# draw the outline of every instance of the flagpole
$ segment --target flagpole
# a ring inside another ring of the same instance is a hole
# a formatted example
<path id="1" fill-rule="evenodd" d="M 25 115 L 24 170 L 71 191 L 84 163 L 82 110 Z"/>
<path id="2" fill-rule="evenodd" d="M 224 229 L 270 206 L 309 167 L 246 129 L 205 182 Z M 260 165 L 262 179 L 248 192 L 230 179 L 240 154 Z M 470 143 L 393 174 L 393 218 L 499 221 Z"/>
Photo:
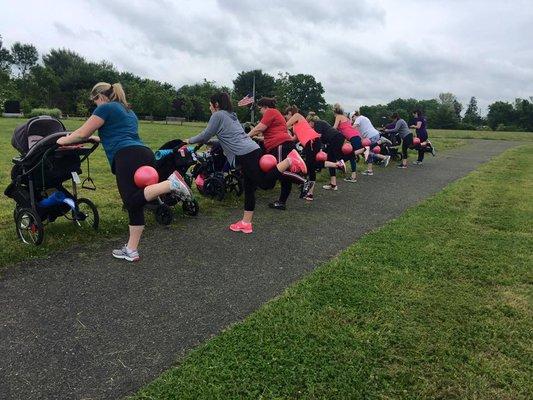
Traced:
<path id="1" fill-rule="evenodd" d="M 252 97 L 254 101 L 252 104 L 251 111 L 251 122 L 253 125 L 254 121 L 254 116 L 255 100 L 256 102 L 255 95 L 255 73 L 253 76 L 253 90 Z"/>

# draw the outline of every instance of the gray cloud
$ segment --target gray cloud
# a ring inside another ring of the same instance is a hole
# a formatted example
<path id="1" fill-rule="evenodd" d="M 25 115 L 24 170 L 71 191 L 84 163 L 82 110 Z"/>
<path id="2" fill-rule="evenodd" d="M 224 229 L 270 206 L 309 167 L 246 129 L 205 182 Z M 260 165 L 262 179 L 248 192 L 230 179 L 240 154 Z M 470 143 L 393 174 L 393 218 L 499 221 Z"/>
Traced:
<path id="1" fill-rule="evenodd" d="M 511 100 L 517 97 L 527 97 L 533 94 L 533 49 L 529 43 L 530 22 L 533 18 L 533 8 L 527 0 L 498 1 L 384 0 L 333 0 L 329 1 L 277 0 L 262 2 L 249 0 L 161 1 L 121 0 L 58 0 L 53 7 L 34 0 L 24 5 L 12 4 L 9 15 L 0 14 L 1 32 L 7 45 L 17 41 L 33 42 L 42 53 L 53 47 L 67 47 L 94 61 L 106 59 L 123 69 L 151 78 L 170 82 L 177 86 L 207 79 L 229 86 L 239 71 L 259 68 L 275 76 L 281 71 L 312 74 L 324 85 L 328 102 L 342 102 L 347 109 L 364 104 L 384 103 L 398 97 L 432 98 L 445 91 L 452 91 L 465 103 L 471 95 L 477 96 L 482 107 L 497 99 Z"/>

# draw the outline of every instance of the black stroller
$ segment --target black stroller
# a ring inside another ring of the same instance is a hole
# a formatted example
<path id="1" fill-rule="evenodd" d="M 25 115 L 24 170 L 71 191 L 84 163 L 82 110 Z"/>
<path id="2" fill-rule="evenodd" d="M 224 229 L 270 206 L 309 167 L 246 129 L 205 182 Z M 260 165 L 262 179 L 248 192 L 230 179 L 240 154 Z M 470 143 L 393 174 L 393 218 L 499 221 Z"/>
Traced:
<path id="1" fill-rule="evenodd" d="M 155 167 L 160 177 L 160 181 L 164 180 L 176 170 L 182 175 L 189 187 L 191 187 L 191 180 L 187 172 L 190 167 L 196 164 L 196 159 L 195 154 L 184 147 L 185 143 L 181 139 L 176 139 L 163 144 L 156 153 Z M 168 225 L 172 222 L 173 218 L 172 208 L 181 202 L 184 214 L 191 216 L 196 216 L 199 211 L 199 205 L 197 200 L 193 198 L 181 198 L 172 193 L 159 197 L 155 202 L 149 203 L 148 207 L 154 210 L 156 220 L 159 224 Z"/>
<path id="2" fill-rule="evenodd" d="M 243 191 L 243 177 L 240 168 L 233 168 L 229 163 L 218 141 L 213 140 L 208 142 L 209 149 L 203 153 L 196 153 L 197 163 L 193 168 L 191 174 L 199 192 L 204 196 L 216 199 L 222 201 L 227 193 L 233 192 L 239 197 Z M 195 153 L 199 148 L 202 145 L 195 147 Z"/>
<path id="3" fill-rule="evenodd" d="M 12 181 L 5 190 L 5 195 L 15 200 L 14 218 L 18 237 L 23 243 L 38 245 L 44 240 L 44 226 L 60 217 L 65 217 L 80 226 L 87 226 L 97 230 L 99 223 L 99 216 L 97 208 L 90 200 L 77 197 L 77 185 L 90 190 L 96 190 L 89 169 L 89 156 L 98 146 L 98 142 L 88 141 L 78 145 L 61 147 L 56 144 L 57 139 L 68 134 L 62 122 L 49 116 L 33 117 L 15 130 L 12 139 L 12 146 L 19 151 L 20 156 L 13 158 L 14 165 L 11 172 Z M 78 176 L 82 174 L 81 163 L 87 159 L 87 176 L 82 182 Z M 62 185 L 68 180 L 72 180 L 72 194 Z"/>

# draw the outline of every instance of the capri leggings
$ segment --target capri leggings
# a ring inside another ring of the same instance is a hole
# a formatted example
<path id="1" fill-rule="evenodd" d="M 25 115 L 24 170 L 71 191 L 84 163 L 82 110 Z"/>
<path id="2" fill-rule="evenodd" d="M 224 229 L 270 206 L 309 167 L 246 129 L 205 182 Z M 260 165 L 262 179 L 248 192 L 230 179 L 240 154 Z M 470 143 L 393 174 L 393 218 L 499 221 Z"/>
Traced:
<path id="1" fill-rule="evenodd" d="M 236 161 L 241 167 L 244 179 L 244 211 L 254 211 L 256 202 L 255 193 L 258 187 L 264 190 L 268 190 L 274 188 L 276 181 L 282 178 L 283 176 L 275 166 L 271 171 L 264 173 L 259 166 L 259 161 L 263 153 L 261 149 L 257 149 L 244 155 L 236 156 Z"/>
<path id="2" fill-rule="evenodd" d="M 328 154 L 327 160 L 332 162 L 336 162 L 343 159 L 342 147 L 344 143 L 344 136 L 338 135 L 331 139 L 328 145 L 327 152 L 327 156 Z M 329 168 L 329 176 L 336 176 L 336 168 Z"/>
<path id="3" fill-rule="evenodd" d="M 304 157 L 308 172 L 308 176 L 310 181 L 316 181 L 316 172 L 317 166 L 316 155 L 320 150 L 322 146 L 320 139 L 315 139 L 314 141 L 310 141 L 304 146 L 303 151 Z"/>
<path id="4" fill-rule="evenodd" d="M 280 180 L 281 190 L 279 198 L 279 202 L 284 203 L 286 202 L 291 192 L 292 186 L 293 183 L 302 184 L 305 182 L 305 178 L 297 174 L 288 171 L 283 172 Z M 295 149 L 295 144 L 292 140 L 285 142 L 273 149 L 269 151 L 269 154 L 274 155 L 279 162 L 283 161 L 291 151 Z"/>
<path id="5" fill-rule="evenodd" d="M 154 153 L 148 148 L 140 145 L 127 147 L 120 150 L 115 154 L 113 165 L 113 171 L 116 176 L 116 182 L 121 198 L 129 216 L 129 225 L 136 226 L 141 226 L 145 224 L 144 215 L 144 207 L 147 202 L 144 195 L 144 190 L 137 187 L 134 181 L 134 176 L 135 172 L 139 167 L 147 165 L 154 166 Z"/>
<path id="6" fill-rule="evenodd" d="M 402 159 L 407 159 L 408 157 L 408 150 L 413 144 L 413 137 L 412 133 L 410 133 L 402 139 Z"/>
<path id="7" fill-rule="evenodd" d="M 362 140 L 360 136 L 353 136 L 350 140 L 350 144 L 352 145 L 353 151 L 356 151 L 363 148 L 364 147 L 362 144 Z M 356 158 L 352 153 L 352 157 L 350 159 L 350 164 L 352 172 L 355 172 L 357 167 Z"/>

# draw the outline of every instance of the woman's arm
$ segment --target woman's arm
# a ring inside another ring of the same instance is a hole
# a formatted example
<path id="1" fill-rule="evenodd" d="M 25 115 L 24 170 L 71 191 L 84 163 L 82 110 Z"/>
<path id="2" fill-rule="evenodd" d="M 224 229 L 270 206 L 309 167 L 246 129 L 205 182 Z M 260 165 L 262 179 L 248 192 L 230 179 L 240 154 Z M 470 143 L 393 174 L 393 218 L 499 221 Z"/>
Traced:
<path id="1" fill-rule="evenodd" d="M 295 113 L 287 122 L 287 128 L 290 129 L 291 127 L 302 119 L 305 118 L 299 113 Z"/>
<path id="2" fill-rule="evenodd" d="M 98 136 L 90 136 L 106 122 L 101 118 L 93 114 L 81 127 L 77 129 L 67 136 L 59 138 L 57 141 L 57 144 L 62 145 L 68 145 L 78 143 L 83 141 L 90 137 L 93 141 L 98 141 L 100 140 Z"/>
<path id="3" fill-rule="evenodd" d="M 418 121 L 416 125 L 411 125 L 410 128 L 420 129 L 422 125 L 422 122 L 420 121 Z"/>
<path id="4" fill-rule="evenodd" d="M 260 122 L 249 132 L 249 137 L 253 138 L 253 137 L 263 133 L 268 127 L 264 124 Z"/>
<path id="5" fill-rule="evenodd" d="M 214 113 L 210 118 L 207 127 L 199 134 L 183 141 L 186 143 L 194 144 L 197 143 L 205 143 L 217 133 L 222 122 L 222 114 L 218 113 Z"/>
<path id="6" fill-rule="evenodd" d="M 340 122 L 341 117 L 340 115 L 336 115 L 335 120 L 333 127 L 335 129 L 337 129 L 339 124 L 341 121 Z"/>

